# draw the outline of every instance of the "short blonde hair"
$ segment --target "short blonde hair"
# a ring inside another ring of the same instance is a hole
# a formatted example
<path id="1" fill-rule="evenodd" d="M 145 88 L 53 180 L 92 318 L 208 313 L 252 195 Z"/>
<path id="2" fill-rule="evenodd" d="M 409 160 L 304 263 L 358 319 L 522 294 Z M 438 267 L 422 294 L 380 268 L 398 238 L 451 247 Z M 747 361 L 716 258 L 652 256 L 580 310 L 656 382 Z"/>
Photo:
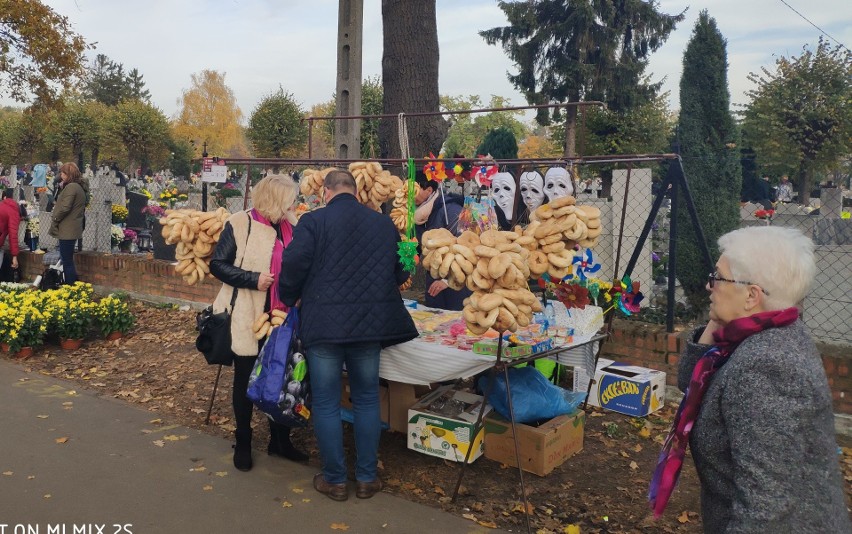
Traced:
<path id="1" fill-rule="evenodd" d="M 296 216 L 292 209 L 295 203 L 298 192 L 298 186 L 289 175 L 273 174 L 265 177 L 252 188 L 252 197 L 253 207 L 271 222 L 277 223 L 283 219 L 287 220 L 292 224 L 296 224 Z"/>
<path id="2" fill-rule="evenodd" d="M 778 310 L 795 306 L 803 300 L 809 291 L 816 274 L 816 268 L 813 241 L 799 230 L 794 228 L 777 226 L 744 227 L 728 233 L 718 239 L 720 253 L 727 258 L 734 279 L 749 281 L 763 288 L 768 294 L 764 300 L 767 310 Z"/>

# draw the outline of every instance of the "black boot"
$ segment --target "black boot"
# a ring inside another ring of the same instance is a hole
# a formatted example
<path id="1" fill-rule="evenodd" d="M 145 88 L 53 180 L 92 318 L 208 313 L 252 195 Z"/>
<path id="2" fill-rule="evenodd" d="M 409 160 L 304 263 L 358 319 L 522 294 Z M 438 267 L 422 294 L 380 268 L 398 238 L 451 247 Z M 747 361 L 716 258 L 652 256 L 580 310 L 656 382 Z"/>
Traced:
<path id="1" fill-rule="evenodd" d="M 251 454 L 251 447 L 252 431 L 250 428 L 245 430 L 239 430 L 235 431 L 236 443 L 234 446 L 234 452 L 233 461 L 235 468 L 241 471 L 251 471 L 253 464 Z"/>
<path id="2" fill-rule="evenodd" d="M 268 447 L 268 454 L 280 456 L 296 462 L 308 462 L 309 456 L 295 448 L 290 439 L 291 428 L 285 425 L 275 424 L 270 421 L 270 441 Z"/>

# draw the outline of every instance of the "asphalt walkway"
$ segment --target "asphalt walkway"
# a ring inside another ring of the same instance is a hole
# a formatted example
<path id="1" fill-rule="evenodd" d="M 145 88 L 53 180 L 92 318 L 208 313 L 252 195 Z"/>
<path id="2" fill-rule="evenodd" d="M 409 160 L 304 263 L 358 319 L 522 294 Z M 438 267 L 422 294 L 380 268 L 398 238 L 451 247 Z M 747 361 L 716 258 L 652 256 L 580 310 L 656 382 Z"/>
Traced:
<path id="1" fill-rule="evenodd" d="M 77 389 L 75 384 L 27 372 L 16 364 L 3 359 L 0 363 L 0 534 L 55 533 L 115 534 L 284 532 L 411 533 L 437 532 L 456 533 L 494 532 L 462 518 L 380 492 L 370 500 L 358 500 L 350 487 L 350 500 L 338 504 L 311 488 L 315 468 L 272 457 L 256 450 L 254 470 L 244 474 L 232 466 L 230 441 L 181 426 L 169 425 L 166 418 L 111 398 L 101 397 L 90 391 Z"/>

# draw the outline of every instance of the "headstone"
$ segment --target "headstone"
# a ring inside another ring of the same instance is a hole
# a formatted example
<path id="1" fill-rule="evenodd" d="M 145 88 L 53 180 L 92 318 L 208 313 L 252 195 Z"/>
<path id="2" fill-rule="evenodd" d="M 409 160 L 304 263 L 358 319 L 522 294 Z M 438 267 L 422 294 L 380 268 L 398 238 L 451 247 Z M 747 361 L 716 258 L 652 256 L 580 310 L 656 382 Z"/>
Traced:
<path id="1" fill-rule="evenodd" d="M 608 265 L 604 265 L 602 259 L 597 259 L 603 266 L 597 277 L 605 280 L 622 277 L 626 266 L 638 243 L 639 236 L 649 215 L 653 200 L 652 189 L 652 173 L 650 169 L 632 169 L 630 176 L 630 192 L 625 213 L 618 274 L 614 272 L 616 255 L 619 242 L 618 237 L 621 224 L 621 211 L 625 196 L 627 170 L 613 170 L 612 201 L 609 205 L 611 213 L 609 227 L 604 219 L 602 209 L 602 238 L 606 235 L 612 236 L 605 248 L 604 239 L 601 240 L 595 252 L 610 250 Z M 646 240 L 631 275 L 631 280 L 640 282 L 643 291 L 650 291 L 653 283 L 652 251 L 650 235 Z M 600 200 L 587 202 L 591 205 L 597 205 Z M 641 304 L 646 307 L 649 299 L 644 299 Z"/>
<path id="2" fill-rule="evenodd" d="M 842 190 L 838 187 L 823 187 L 821 190 L 821 194 L 820 198 L 821 202 L 819 218 L 839 219 L 841 217 L 842 207 Z"/>
<path id="3" fill-rule="evenodd" d="M 50 250 L 56 248 L 58 245 L 58 241 L 53 237 L 48 234 L 52 223 L 52 213 L 41 211 L 40 210 L 37 216 L 39 219 L 39 247 Z"/>
<path id="4" fill-rule="evenodd" d="M 111 250 L 112 206 L 112 202 L 96 202 L 93 200 L 86 211 L 86 223 L 83 235 L 83 249 L 102 252 L 108 252 Z"/>
<path id="5" fill-rule="evenodd" d="M 136 228 L 143 228 L 147 227 L 146 216 L 141 210 L 148 205 L 148 199 L 144 194 L 133 192 L 128 192 L 127 195 L 128 201 L 127 206 L 128 212 L 128 216 L 125 223 L 127 227 Z"/>

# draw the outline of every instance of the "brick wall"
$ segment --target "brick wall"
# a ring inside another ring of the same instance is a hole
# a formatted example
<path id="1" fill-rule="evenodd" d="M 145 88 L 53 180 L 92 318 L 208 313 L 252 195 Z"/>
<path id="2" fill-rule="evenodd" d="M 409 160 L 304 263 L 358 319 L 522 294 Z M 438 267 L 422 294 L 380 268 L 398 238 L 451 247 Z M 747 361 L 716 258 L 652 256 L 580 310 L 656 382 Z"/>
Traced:
<path id="1" fill-rule="evenodd" d="M 208 304 L 212 303 L 222 284 L 213 278 L 205 278 L 203 283 L 192 286 L 187 285 L 180 276 L 176 274 L 170 262 L 160 260 L 148 259 L 145 255 L 109 254 L 93 252 L 81 252 L 75 254 L 75 264 L 79 279 L 110 290 L 119 290 L 170 299 Z M 22 251 L 19 256 L 23 281 L 30 281 L 43 272 L 45 267 L 42 263 L 43 256 Z"/>
<path id="2" fill-rule="evenodd" d="M 601 357 L 666 372 L 667 385 L 677 388 L 677 370 L 679 356 L 685 343 L 686 332 L 666 333 L 664 327 L 645 323 L 615 320 L 612 340 L 604 344 Z M 849 373 L 852 356 L 848 347 L 818 344 L 824 366 L 832 392 L 835 413 L 852 414 L 852 378 Z"/>
<path id="3" fill-rule="evenodd" d="M 91 252 L 83 252 L 75 255 L 75 262 L 80 279 L 109 290 L 119 290 L 153 296 L 158 299 L 173 299 L 204 304 L 211 304 L 222 284 L 211 278 L 196 286 L 189 286 L 175 273 L 171 264 L 165 261 L 149 259 L 142 255 L 106 254 Z M 662 326 L 630 321 L 615 320 L 612 340 L 604 345 L 602 357 L 667 372 L 667 384 L 676 387 L 678 359 L 684 344 L 684 332 L 667 334 Z M 819 345 L 824 365 L 833 394 L 835 413 L 852 414 L 852 378 L 849 373 L 852 356 L 848 347 Z M 22 251 L 19 257 L 24 281 L 31 281 L 45 269 L 42 263 L 43 256 Z"/>

